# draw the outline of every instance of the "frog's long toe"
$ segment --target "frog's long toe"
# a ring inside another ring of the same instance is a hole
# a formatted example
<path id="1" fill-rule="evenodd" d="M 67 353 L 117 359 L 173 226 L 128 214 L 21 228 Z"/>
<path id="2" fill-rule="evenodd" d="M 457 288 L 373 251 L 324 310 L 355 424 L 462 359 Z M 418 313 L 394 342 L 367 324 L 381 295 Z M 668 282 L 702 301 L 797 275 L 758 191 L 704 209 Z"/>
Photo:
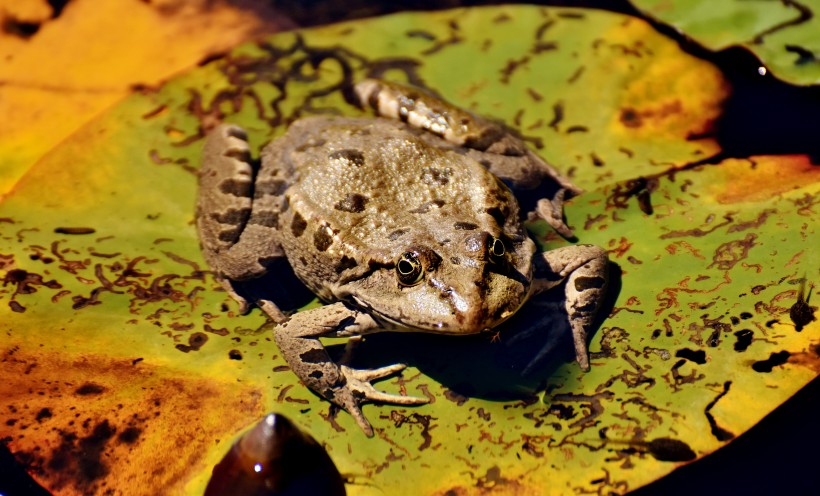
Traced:
<path id="1" fill-rule="evenodd" d="M 562 189 L 558 191 L 553 199 L 542 199 L 537 202 L 535 213 L 536 217 L 544 220 L 560 234 L 567 239 L 574 238 L 574 233 L 565 223 L 563 219 L 563 206 L 567 189 Z"/>
<path id="2" fill-rule="evenodd" d="M 346 380 L 346 390 L 350 393 L 342 395 L 341 402 L 343 407 L 351 414 L 369 438 L 373 433 L 372 427 L 362 413 L 360 407 L 360 403 L 367 401 L 403 405 L 414 405 L 428 403 L 429 398 L 416 397 L 385 393 L 374 388 L 371 382 L 388 376 L 401 371 L 407 367 L 403 363 L 389 366 L 366 370 L 354 369 L 343 365 L 339 367 Z"/>

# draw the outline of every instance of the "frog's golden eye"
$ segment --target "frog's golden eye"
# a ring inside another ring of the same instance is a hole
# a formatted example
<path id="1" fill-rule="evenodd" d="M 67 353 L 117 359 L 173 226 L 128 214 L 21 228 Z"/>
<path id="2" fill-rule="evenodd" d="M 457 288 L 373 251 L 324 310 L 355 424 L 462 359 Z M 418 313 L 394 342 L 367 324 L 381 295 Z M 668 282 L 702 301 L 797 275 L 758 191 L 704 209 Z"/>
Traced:
<path id="1" fill-rule="evenodd" d="M 423 274 L 423 270 L 421 262 L 415 254 L 408 252 L 401 255 L 401 256 L 396 264 L 396 270 L 398 279 L 401 284 L 407 286 L 415 285 L 421 281 Z"/>
<path id="2" fill-rule="evenodd" d="M 496 261 L 502 260 L 505 254 L 505 247 L 503 241 L 497 238 L 493 237 L 488 245 L 488 251 L 491 260 Z"/>

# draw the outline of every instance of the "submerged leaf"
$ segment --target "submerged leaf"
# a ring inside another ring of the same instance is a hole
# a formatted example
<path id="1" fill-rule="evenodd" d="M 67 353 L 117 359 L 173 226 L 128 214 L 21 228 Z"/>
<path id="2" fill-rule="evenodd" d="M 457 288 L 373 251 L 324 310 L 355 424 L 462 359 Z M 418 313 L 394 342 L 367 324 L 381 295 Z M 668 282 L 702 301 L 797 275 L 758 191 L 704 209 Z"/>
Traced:
<path id="1" fill-rule="evenodd" d="M 648 16 L 671 25 L 684 34 L 711 50 L 718 51 L 731 46 L 741 46 L 755 54 L 763 65 L 762 69 L 789 83 L 800 85 L 820 85 L 820 22 L 817 17 L 820 12 L 820 0 L 810 0 L 795 2 L 746 2 L 734 0 L 631 0 L 632 4 Z"/>

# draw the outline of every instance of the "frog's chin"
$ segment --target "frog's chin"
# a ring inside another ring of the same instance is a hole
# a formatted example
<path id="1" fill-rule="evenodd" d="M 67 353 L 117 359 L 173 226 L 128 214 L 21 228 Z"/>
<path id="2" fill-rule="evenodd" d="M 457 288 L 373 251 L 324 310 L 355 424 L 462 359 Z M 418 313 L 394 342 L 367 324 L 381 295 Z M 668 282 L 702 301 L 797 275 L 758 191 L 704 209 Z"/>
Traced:
<path id="1" fill-rule="evenodd" d="M 384 315 L 371 309 L 371 314 L 380 322 L 385 329 L 396 332 L 418 332 L 448 335 L 471 335 L 489 331 L 502 323 L 516 313 L 513 311 L 505 312 L 501 314 L 500 318 L 477 325 L 466 326 L 457 322 L 448 322 L 440 320 L 420 321 L 403 321 L 390 316 Z"/>

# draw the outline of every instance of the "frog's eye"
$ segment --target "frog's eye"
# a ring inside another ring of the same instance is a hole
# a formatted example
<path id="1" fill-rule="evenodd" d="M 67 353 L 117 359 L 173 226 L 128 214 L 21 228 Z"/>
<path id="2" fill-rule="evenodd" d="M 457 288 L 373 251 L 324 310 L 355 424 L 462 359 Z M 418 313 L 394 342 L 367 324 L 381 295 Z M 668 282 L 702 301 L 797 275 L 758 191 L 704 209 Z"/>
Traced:
<path id="1" fill-rule="evenodd" d="M 422 264 L 414 253 L 407 252 L 402 254 L 396 265 L 396 270 L 399 282 L 406 286 L 411 286 L 420 282 L 422 278 L 423 272 Z"/>
<path id="2" fill-rule="evenodd" d="M 488 252 L 491 260 L 496 262 L 503 260 L 505 253 L 505 247 L 503 241 L 497 238 L 493 237 L 488 245 Z"/>

